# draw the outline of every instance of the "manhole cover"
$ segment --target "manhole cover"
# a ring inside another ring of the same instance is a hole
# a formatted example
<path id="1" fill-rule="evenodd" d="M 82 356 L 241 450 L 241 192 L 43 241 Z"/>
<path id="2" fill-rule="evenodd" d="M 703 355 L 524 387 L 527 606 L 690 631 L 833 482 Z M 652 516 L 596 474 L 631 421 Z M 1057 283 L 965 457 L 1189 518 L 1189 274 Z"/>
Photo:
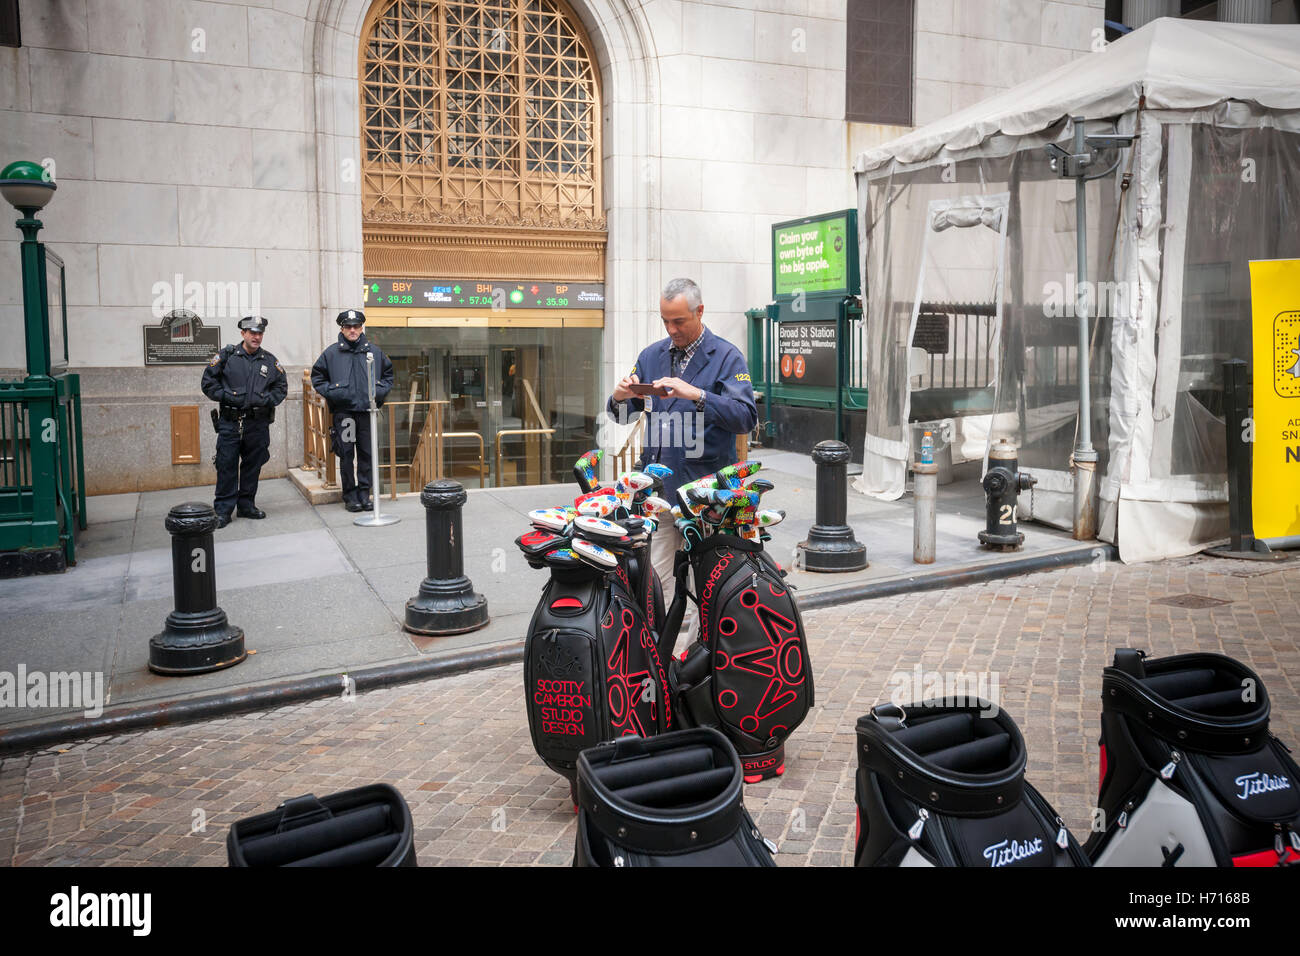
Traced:
<path id="1" fill-rule="evenodd" d="M 1166 605 L 1196 609 L 1204 608 L 1234 603 L 1230 600 L 1218 599 L 1207 595 L 1188 594 L 1166 597 L 1152 601 L 1153 604 Z"/>

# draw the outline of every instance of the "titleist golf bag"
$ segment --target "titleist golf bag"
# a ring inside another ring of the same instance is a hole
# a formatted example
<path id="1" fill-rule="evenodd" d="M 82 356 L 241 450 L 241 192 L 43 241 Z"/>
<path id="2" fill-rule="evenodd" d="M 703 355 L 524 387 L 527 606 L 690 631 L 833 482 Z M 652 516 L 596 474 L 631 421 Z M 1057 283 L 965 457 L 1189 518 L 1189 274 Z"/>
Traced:
<path id="1" fill-rule="evenodd" d="M 735 750 L 721 733 L 709 728 L 693 728 L 646 739 L 627 737 L 583 751 L 578 760 L 577 785 L 579 812 L 574 867 L 667 866 L 752 867 L 773 866 L 774 846 L 763 839 L 742 803 L 742 770 Z"/>
<path id="2" fill-rule="evenodd" d="M 982 700 L 966 706 L 880 704 L 857 721 L 858 765 L 855 794 L 859 814 L 854 863 L 858 866 L 1026 867 L 1088 867 L 1088 859 L 1059 816 L 1036 789 L 1024 779 L 1027 749 L 1017 725 L 1005 712 Z"/>
<path id="3" fill-rule="evenodd" d="M 673 725 L 666 663 L 661 661 L 656 634 L 648 625 L 642 602 L 630 593 L 621 567 L 610 573 L 582 564 L 569 568 L 553 567 L 531 620 L 525 644 L 524 672 L 529 726 L 535 749 L 549 767 L 574 782 L 579 752 L 600 742 L 626 735 L 648 736 L 668 730 Z"/>
<path id="4" fill-rule="evenodd" d="M 1268 731 L 1270 704 L 1265 688 L 1253 671 L 1231 658 L 1206 652 L 1146 660 L 1142 651 L 1121 648 L 1103 674 L 1100 752 L 1100 824 L 1085 846 L 1096 866 L 1279 866 L 1300 864 L 1300 772 L 1284 744 Z"/>
<path id="5" fill-rule="evenodd" d="M 707 726 L 719 728 L 739 753 L 746 783 L 752 783 L 784 772 L 784 741 L 802 721 L 815 702 L 813 679 L 800 613 L 780 571 L 759 543 L 719 532 L 693 544 L 690 551 L 677 553 L 675 570 L 677 590 L 665 624 L 663 646 L 672 649 L 686 608 L 688 568 L 693 569 L 696 601 L 699 606 L 700 634 L 680 660 L 672 660 L 670 674 L 678 727 Z"/>

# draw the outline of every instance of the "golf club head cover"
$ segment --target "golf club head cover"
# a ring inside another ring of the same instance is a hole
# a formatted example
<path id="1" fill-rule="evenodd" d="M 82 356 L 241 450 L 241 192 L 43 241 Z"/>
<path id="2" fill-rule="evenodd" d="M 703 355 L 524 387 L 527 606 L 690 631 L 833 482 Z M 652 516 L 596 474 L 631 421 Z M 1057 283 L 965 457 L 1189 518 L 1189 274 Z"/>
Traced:
<path id="1" fill-rule="evenodd" d="M 1027 747 L 1017 726 L 1006 712 L 980 699 L 958 707 L 935 701 L 900 706 L 890 703 L 878 705 L 856 722 L 858 764 L 855 787 L 858 818 L 854 860 L 856 866 L 1027 867 L 1088 867 L 1088 858 L 1048 802 L 1024 777 Z"/>
<path id="2" fill-rule="evenodd" d="M 743 805 L 742 770 L 736 752 L 723 735 L 707 727 L 666 733 L 649 739 L 627 737 L 583 751 L 579 756 L 576 788 L 579 810 L 574 867 L 700 866 L 721 867 L 771 867 L 775 847 L 764 840 Z"/>
<path id="3" fill-rule="evenodd" d="M 1103 673 L 1098 811 L 1087 849 L 1095 866 L 1284 866 L 1300 864 L 1300 771 L 1285 745 L 1269 732 L 1270 697 L 1258 675 L 1241 662 L 1219 654 L 1195 653 L 1150 660 L 1135 649 L 1120 649 Z"/>
<path id="4" fill-rule="evenodd" d="M 579 752 L 588 747 L 626 735 L 649 736 L 671 729 L 673 721 L 666 662 L 660 661 L 656 634 L 648 627 L 642 605 L 626 587 L 626 573 L 621 565 L 608 574 L 581 563 L 569 568 L 553 567 L 527 631 L 524 654 L 524 680 L 529 728 L 534 747 L 547 766 L 574 782 Z"/>
<path id="5" fill-rule="evenodd" d="M 664 646 L 673 647 L 684 614 L 687 564 L 693 572 L 699 607 L 700 635 L 681 660 L 672 661 L 671 677 L 680 727 L 713 726 L 722 731 L 739 752 L 746 782 L 752 783 L 784 772 L 784 742 L 814 706 L 814 683 L 804 630 L 798 607 L 779 570 L 760 544 L 731 534 L 717 533 L 694 544 L 688 553 L 678 555 L 676 596 L 665 623 Z"/>

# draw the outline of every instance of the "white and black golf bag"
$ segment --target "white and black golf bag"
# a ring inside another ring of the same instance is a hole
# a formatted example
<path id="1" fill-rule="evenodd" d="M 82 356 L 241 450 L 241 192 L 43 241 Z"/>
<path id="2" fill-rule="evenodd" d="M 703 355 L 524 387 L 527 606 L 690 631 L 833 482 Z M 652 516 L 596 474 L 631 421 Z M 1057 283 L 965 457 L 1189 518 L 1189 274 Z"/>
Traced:
<path id="1" fill-rule="evenodd" d="M 1226 656 L 1202 653 L 1147 660 L 1142 650 L 1120 649 L 1103 675 L 1100 757 L 1099 818 L 1086 848 L 1096 866 L 1279 866 L 1300 863 L 1300 774 L 1285 745 L 1269 732 L 1269 699 L 1261 680 L 1248 667 Z"/>
<path id="2" fill-rule="evenodd" d="M 856 790 L 858 821 L 855 856 L 856 866 L 1021 867 L 1087 867 L 1088 859 L 1053 808 L 1025 778 L 1026 746 L 1017 725 L 1003 710 L 977 700 L 968 706 L 879 704 L 857 721 L 858 763 Z"/>
<path id="3" fill-rule="evenodd" d="M 584 751 L 579 757 L 577 784 L 579 811 L 574 866 L 585 867 L 771 867 L 775 846 L 764 840 L 742 803 L 742 769 L 735 750 L 721 733 L 709 728 L 692 728 L 647 739 L 625 737 Z"/>

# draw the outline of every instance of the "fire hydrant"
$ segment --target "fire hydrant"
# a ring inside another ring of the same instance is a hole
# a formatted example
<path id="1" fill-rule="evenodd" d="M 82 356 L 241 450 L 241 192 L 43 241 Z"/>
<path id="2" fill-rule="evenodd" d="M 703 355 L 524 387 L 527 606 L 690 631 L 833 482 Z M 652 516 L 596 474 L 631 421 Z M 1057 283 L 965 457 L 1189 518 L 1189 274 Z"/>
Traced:
<path id="1" fill-rule="evenodd" d="M 1018 449 L 1004 437 L 989 451 L 989 468 L 981 482 L 986 494 L 986 530 L 978 533 L 980 544 L 991 549 L 1014 550 L 1023 545 L 1024 535 L 1017 531 L 1017 500 L 1019 492 L 1030 488 L 1037 483 L 1036 477 L 1018 470 Z"/>

